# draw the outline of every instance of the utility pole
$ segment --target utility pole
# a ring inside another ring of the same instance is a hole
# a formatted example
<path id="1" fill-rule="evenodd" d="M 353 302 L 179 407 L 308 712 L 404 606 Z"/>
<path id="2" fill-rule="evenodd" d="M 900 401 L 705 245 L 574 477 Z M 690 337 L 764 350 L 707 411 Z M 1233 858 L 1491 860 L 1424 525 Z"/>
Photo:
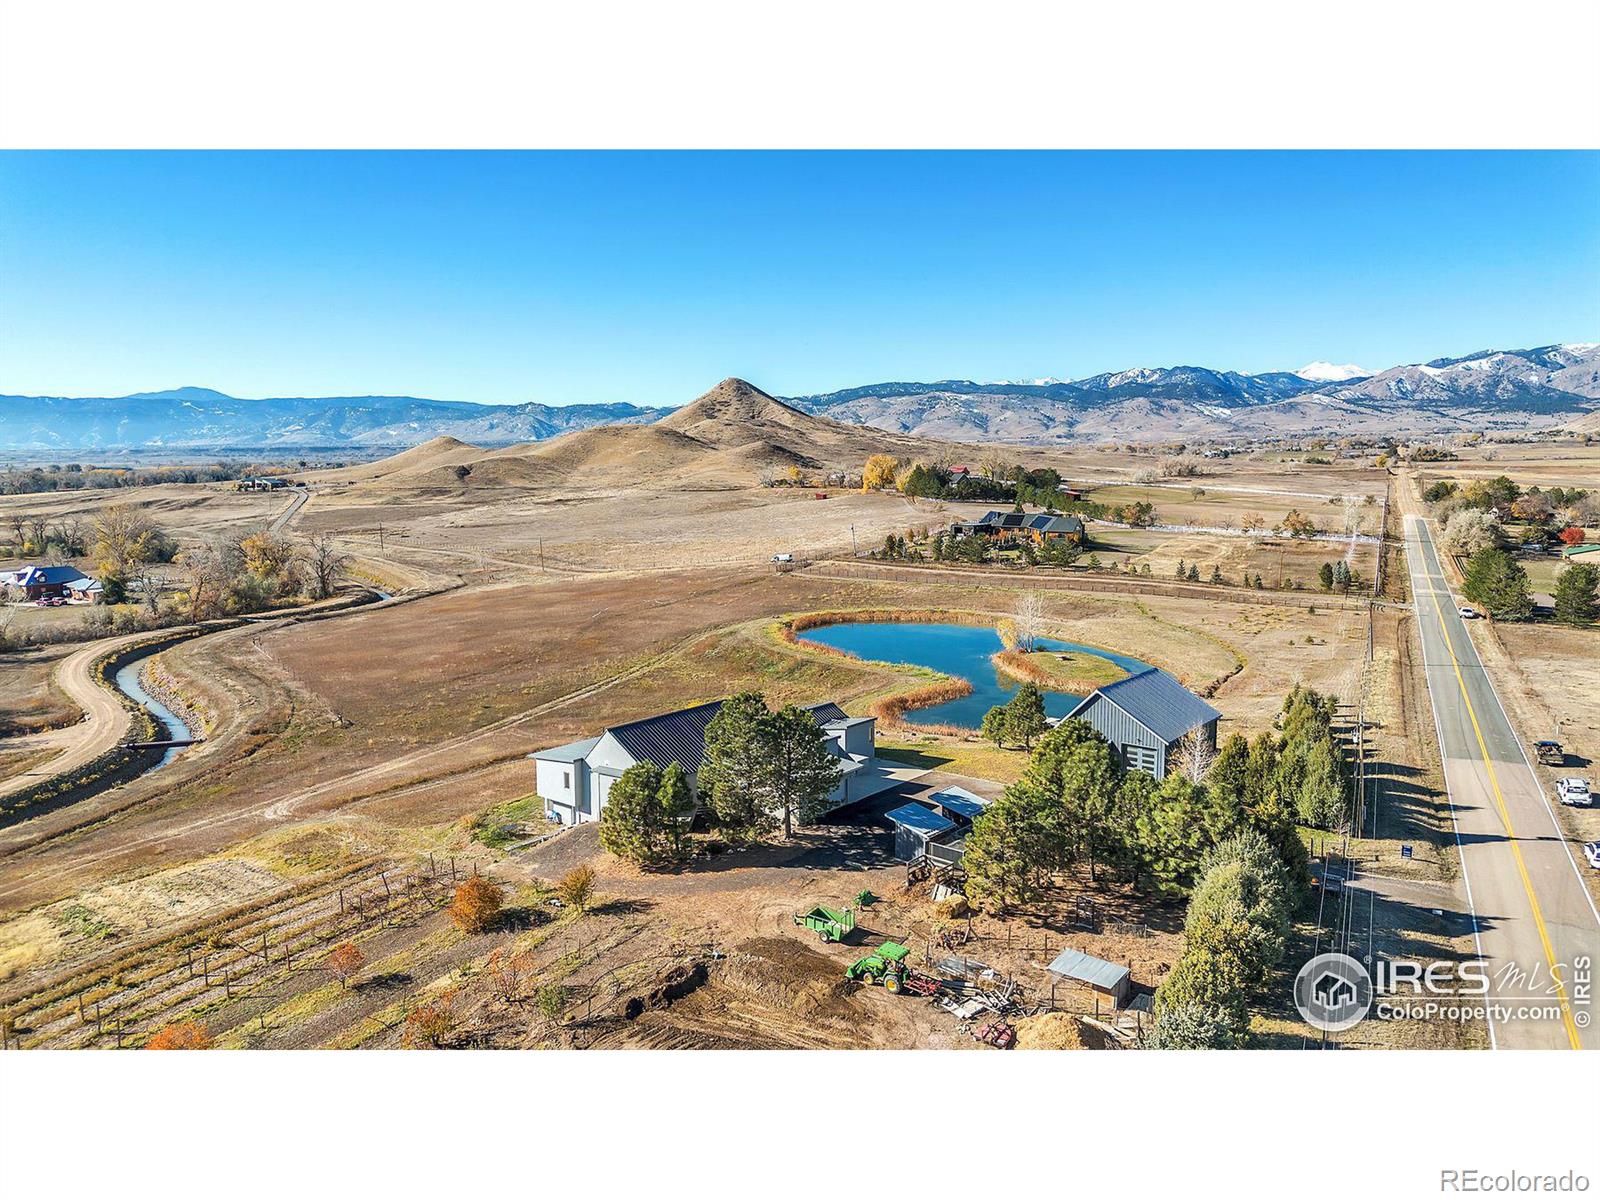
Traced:
<path id="1" fill-rule="evenodd" d="M 538 541 L 539 557 L 540 569 L 542 573 L 546 571 L 543 541 L 542 536 Z"/>
<path id="2" fill-rule="evenodd" d="M 380 551 L 384 546 L 384 529 L 381 522 L 377 526 L 378 538 L 380 545 Z"/>
<path id="3" fill-rule="evenodd" d="M 853 558 L 858 556 L 855 527 L 852 523 L 849 527 L 852 540 L 852 556 Z"/>

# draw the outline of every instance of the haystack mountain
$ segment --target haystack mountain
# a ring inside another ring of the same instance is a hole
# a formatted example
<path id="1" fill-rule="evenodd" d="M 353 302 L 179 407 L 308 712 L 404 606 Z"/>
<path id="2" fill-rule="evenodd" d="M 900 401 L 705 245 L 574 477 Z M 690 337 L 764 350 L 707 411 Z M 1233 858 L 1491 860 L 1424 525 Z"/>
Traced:
<path id="1" fill-rule="evenodd" d="M 1298 372 L 1243 373 L 1190 366 L 1133 369 L 1076 380 L 988 383 L 960 380 L 889 382 L 786 399 L 786 410 L 904 435 L 964 442 L 1064 443 L 1289 437 L 1316 433 L 1401 434 L 1592 427 L 1600 404 L 1600 342 L 1476 353 L 1395 367 L 1364 376 L 1320 362 Z M 38 453 L 77 450 L 344 447 L 380 450 L 415 446 L 441 436 L 485 446 L 512 446 L 603 426 L 652 424 L 684 409 L 643 407 L 629 403 L 485 405 L 402 396 L 241 399 L 200 387 L 115 397 L 81 398 L 0 395 L 0 451 Z"/>

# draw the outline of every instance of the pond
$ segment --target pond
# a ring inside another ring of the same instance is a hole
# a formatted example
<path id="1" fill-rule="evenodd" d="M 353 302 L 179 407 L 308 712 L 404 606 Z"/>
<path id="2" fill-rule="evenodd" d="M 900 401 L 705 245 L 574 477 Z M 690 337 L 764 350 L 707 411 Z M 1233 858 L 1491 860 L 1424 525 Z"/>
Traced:
<path id="1" fill-rule="evenodd" d="M 800 640 L 829 646 L 866 659 L 923 666 L 970 681 L 973 692 L 959 699 L 905 713 L 905 720 L 911 724 L 946 725 L 977 729 L 989 708 L 1006 703 L 1020 686 L 997 672 L 990 658 L 1004 648 L 996 629 L 984 626 L 885 622 L 820 626 L 800 633 Z M 1150 664 L 1100 648 L 1048 638 L 1036 639 L 1038 649 L 1076 652 L 1105 659 L 1131 673 L 1146 669 Z M 1065 716 L 1083 698 L 1067 692 L 1044 692 L 1046 712 L 1051 716 Z"/>

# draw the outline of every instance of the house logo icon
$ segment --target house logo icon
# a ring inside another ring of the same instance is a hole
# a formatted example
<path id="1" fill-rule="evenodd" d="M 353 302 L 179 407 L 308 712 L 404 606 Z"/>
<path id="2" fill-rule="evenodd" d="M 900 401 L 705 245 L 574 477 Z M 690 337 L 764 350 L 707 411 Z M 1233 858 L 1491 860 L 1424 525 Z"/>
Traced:
<path id="1" fill-rule="evenodd" d="M 1297 1009 L 1308 1024 L 1323 1032 L 1339 1032 L 1353 1027 L 1367 1015 L 1373 1000 L 1372 980 L 1364 965 L 1351 956 L 1337 953 L 1323 953 L 1308 961 L 1297 974 L 1293 991 Z"/>

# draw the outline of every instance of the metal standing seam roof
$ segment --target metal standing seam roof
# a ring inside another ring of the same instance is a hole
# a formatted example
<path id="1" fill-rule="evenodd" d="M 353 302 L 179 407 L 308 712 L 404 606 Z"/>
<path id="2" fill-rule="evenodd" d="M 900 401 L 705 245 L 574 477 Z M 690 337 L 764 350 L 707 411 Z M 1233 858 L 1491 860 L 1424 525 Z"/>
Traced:
<path id="1" fill-rule="evenodd" d="M 1066 949 L 1046 968 L 1050 973 L 1087 984 L 1100 990 L 1113 991 L 1131 974 L 1128 967 L 1095 957 L 1076 950 Z"/>
<path id="2" fill-rule="evenodd" d="M 803 707 L 804 711 L 810 712 L 819 725 L 824 725 L 832 722 L 849 720 L 848 716 L 836 702 L 824 702 Z"/>
<path id="3" fill-rule="evenodd" d="M 943 807 L 959 814 L 970 821 L 983 812 L 989 802 L 969 791 L 958 786 L 953 786 L 931 795 L 925 798 Z"/>
<path id="4" fill-rule="evenodd" d="M 926 834 L 936 834 L 955 827 L 955 823 L 947 818 L 920 804 L 909 803 L 886 813 L 886 818 L 895 824 L 914 829 Z"/>
<path id="5" fill-rule="evenodd" d="M 1077 517 L 1047 514 L 1037 514 L 1028 521 L 1028 527 L 1042 533 L 1082 533 L 1084 528 L 1082 521 Z"/>
<path id="6" fill-rule="evenodd" d="M 528 757 L 539 760 L 571 763 L 585 758 L 598 742 L 600 737 L 594 737 L 531 753 Z"/>
<path id="7" fill-rule="evenodd" d="M 60 566 L 28 567 L 12 573 L 18 586 L 35 586 L 71 583 L 85 577 L 78 568 L 64 565 Z"/>
<path id="8" fill-rule="evenodd" d="M 1176 741 L 1193 729 L 1221 717 L 1219 711 L 1183 686 L 1176 678 L 1158 668 L 1152 667 L 1097 689 L 1082 701 L 1069 715 L 1070 720 L 1101 697 L 1114 704 L 1134 720 L 1166 743 Z"/>
<path id="9" fill-rule="evenodd" d="M 649 761 L 664 769 L 674 761 L 691 774 L 697 773 L 703 758 L 706 727 L 720 710 L 724 701 L 718 700 L 687 709 L 660 715 L 612 728 L 607 730 L 636 761 Z"/>

